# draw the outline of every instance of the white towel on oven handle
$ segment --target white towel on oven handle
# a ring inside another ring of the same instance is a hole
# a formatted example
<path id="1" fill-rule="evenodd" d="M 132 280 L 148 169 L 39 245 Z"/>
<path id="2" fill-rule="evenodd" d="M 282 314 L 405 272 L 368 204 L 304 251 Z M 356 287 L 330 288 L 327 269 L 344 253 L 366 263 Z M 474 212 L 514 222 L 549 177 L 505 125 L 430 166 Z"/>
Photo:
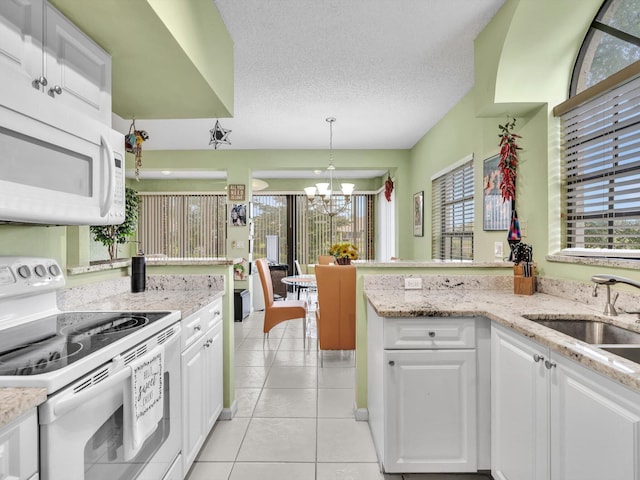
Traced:
<path id="1" fill-rule="evenodd" d="M 127 367 L 131 369 L 131 379 L 125 383 L 123 401 L 123 444 L 125 461 L 129 461 L 135 457 L 146 440 L 156 429 L 164 414 L 164 346 L 157 346 L 144 355 L 130 363 Z"/>

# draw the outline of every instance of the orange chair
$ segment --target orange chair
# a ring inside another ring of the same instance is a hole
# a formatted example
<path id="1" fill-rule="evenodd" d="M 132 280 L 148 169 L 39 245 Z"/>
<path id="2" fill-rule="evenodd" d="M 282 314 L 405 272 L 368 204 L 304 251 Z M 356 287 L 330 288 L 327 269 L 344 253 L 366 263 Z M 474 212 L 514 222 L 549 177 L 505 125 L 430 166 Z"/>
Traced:
<path id="1" fill-rule="evenodd" d="M 306 347 L 306 323 L 307 305 L 305 301 L 301 300 L 292 300 L 274 301 L 273 286 L 267 259 L 263 258 L 256 260 L 256 262 L 263 290 L 264 299 L 265 303 L 263 331 L 266 338 L 272 328 L 283 321 L 302 318 L 303 324 L 303 343 Z"/>
<path id="2" fill-rule="evenodd" d="M 321 359 L 321 366 L 323 366 L 322 350 L 355 350 L 355 343 L 356 323 L 355 319 L 356 301 L 356 266 L 330 266 L 316 265 L 315 270 L 318 301 L 316 312 L 318 343 Z"/>
<path id="3" fill-rule="evenodd" d="M 319 255 L 318 258 L 318 264 L 321 265 L 330 265 L 335 263 L 335 258 L 331 255 Z"/>

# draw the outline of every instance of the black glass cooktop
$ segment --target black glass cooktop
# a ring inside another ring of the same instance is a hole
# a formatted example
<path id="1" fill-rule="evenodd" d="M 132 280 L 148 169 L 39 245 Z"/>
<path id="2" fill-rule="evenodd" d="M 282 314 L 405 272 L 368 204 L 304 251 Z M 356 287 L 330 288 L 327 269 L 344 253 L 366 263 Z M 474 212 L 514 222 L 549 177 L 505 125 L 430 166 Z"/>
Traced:
<path id="1" fill-rule="evenodd" d="M 60 369 L 96 352 L 102 348 L 168 315 L 171 312 L 64 312 L 4 330 L 0 332 L 0 376 L 9 375 L 35 375 Z"/>

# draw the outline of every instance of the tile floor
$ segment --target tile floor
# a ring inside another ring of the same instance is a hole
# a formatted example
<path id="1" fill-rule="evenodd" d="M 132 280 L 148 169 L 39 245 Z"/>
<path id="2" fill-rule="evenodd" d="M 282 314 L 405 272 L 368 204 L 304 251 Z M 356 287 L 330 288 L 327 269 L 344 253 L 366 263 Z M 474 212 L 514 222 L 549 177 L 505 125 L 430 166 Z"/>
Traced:
<path id="1" fill-rule="evenodd" d="M 315 319 L 310 314 L 307 349 L 303 347 L 301 320 L 287 321 L 274 328 L 263 345 L 262 312 L 255 312 L 241 322 L 234 323 L 236 348 L 235 382 L 238 411 L 231 421 L 218 421 L 191 469 L 188 480 L 280 480 L 284 479 L 307 480 L 479 480 L 490 477 L 471 475 L 454 476 L 450 475 L 384 475 L 379 472 L 375 450 L 367 422 L 355 422 L 354 413 L 355 355 L 351 352 L 324 352 L 324 367 L 320 369 L 316 351 Z"/>

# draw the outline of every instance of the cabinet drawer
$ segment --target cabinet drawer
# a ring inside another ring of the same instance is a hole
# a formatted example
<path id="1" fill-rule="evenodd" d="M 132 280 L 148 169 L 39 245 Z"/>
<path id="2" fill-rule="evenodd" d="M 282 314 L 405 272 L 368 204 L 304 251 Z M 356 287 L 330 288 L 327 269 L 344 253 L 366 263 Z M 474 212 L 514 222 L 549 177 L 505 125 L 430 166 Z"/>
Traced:
<path id="1" fill-rule="evenodd" d="M 203 316 L 203 330 L 207 331 L 222 320 L 222 299 L 218 299 L 213 302 L 204 308 L 205 312 Z"/>
<path id="2" fill-rule="evenodd" d="M 204 333 L 203 319 L 202 318 L 203 310 L 200 310 L 185 319 L 183 319 L 181 323 L 182 331 L 182 344 L 181 351 L 183 351 L 197 341 Z"/>
<path id="3" fill-rule="evenodd" d="M 475 348 L 475 319 L 471 318 L 446 317 L 442 318 L 397 318 L 385 319 L 384 326 L 384 349 L 440 349 Z"/>

